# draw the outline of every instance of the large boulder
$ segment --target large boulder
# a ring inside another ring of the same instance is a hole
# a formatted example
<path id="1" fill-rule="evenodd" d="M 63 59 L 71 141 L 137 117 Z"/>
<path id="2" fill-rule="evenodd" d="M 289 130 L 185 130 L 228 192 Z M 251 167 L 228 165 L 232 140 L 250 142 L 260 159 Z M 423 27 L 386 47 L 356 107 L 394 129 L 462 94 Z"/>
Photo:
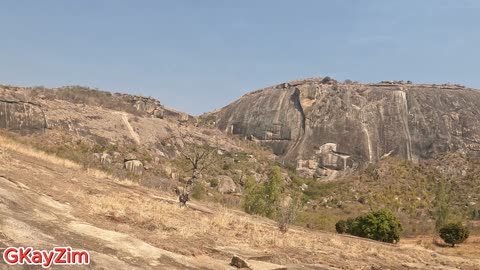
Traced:
<path id="1" fill-rule="evenodd" d="M 217 189 L 220 193 L 227 194 L 236 192 L 237 188 L 236 184 L 235 183 L 231 177 L 227 176 L 219 176 L 218 179 L 218 184 Z"/>
<path id="2" fill-rule="evenodd" d="M 455 85 L 417 85 L 398 82 L 371 84 L 346 84 L 318 78 L 290 82 L 250 93 L 215 113 L 217 117 L 216 125 L 220 130 L 248 138 L 271 148 L 281 161 L 292 166 L 299 165 L 298 169 L 308 174 L 322 174 L 326 171 L 345 171 L 379 161 L 386 154 L 413 161 L 432 158 L 442 153 L 453 151 L 461 151 L 480 158 L 480 91 Z"/>
<path id="3" fill-rule="evenodd" d="M 23 132 L 27 133 L 44 132 L 47 127 L 47 119 L 43 110 L 40 105 L 29 102 L 15 100 L 3 98 L 0 94 L 0 128 Z"/>
<path id="4" fill-rule="evenodd" d="M 131 173 L 135 175 L 140 176 L 143 174 L 144 169 L 143 164 L 141 161 L 137 160 L 127 160 L 129 161 L 125 161 L 125 169 Z"/>

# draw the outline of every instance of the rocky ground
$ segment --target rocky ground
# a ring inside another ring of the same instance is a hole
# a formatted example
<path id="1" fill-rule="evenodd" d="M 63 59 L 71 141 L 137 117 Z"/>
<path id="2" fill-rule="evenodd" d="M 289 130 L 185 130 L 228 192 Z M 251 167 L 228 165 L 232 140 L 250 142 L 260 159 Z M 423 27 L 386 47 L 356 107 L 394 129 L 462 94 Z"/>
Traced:
<path id="1" fill-rule="evenodd" d="M 143 187 L 132 181 L 121 181 L 101 171 L 93 170 L 86 171 L 79 165 L 22 145 L 1 137 L 0 145 L 0 247 L 17 246 L 32 246 L 39 249 L 50 249 L 54 246 L 65 245 L 90 251 L 92 255 L 91 269 L 232 269 L 230 262 L 234 254 L 247 259 L 252 269 L 461 269 L 480 269 L 480 259 L 449 255 L 443 255 L 441 250 L 433 251 L 411 242 L 392 245 L 316 231 L 294 228 L 285 234 L 280 233 L 273 223 L 265 219 L 246 215 L 238 211 L 226 209 L 214 204 L 206 205 L 195 203 L 189 208 L 178 208 L 172 195 Z M 1 264 L 1 269 L 22 269 Z"/>

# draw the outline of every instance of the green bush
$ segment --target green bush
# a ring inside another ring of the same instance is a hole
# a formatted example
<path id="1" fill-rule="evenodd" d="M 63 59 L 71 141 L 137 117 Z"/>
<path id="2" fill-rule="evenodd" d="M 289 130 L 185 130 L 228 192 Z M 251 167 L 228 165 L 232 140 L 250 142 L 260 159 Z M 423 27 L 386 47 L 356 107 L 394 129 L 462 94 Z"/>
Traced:
<path id="1" fill-rule="evenodd" d="M 342 233 L 342 231 L 352 235 L 379 241 L 391 243 L 395 243 L 399 241 L 402 228 L 398 218 L 390 211 L 384 210 L 378 210 L 356 218 L 338 222 L 336 225 L 337 232 Z"/>
<path id="2" fill-rule="evenodd" d="M 338 221 L 335 225 L 335 226 L 337 233 L 342 234 L 346 233 L 348 227 L 347 226 L 347 221 L 343 220 Z"/>
<path id="3" fill-rule="evenodd" d="M 447 243 L 452 245 L 452 247 L 454 247 L 456 243 L 457 244 L 463 243 L 469 236 L 469 231 L 467 227 L 462 225 L 461 223 L 449 223 L 440 229 L 440 237 Z"/>
<path id="4" fill-rule="evenodd" d="M 280 201 L 280 196 L 283 188 L 282 183 L 282 178 L 280 168 L 276 167 L 273 167 L 270 172 L 268 181 L 264 183 L 257 183 L 253 177 L 248 177 L 244 193 L 245 194 L 242 205 L 245 211 L 250 214 L 255 214 L 265 216 L 271 218 L 275 215 Z"/>

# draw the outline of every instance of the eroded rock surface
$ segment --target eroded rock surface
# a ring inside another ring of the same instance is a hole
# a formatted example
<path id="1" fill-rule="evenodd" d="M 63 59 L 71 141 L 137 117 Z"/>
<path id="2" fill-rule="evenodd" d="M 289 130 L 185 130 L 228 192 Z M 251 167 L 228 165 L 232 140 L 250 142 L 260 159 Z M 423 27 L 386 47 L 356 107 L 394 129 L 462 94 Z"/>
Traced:
<path id="1" fill-rule="evenodd" d="M 13 99 L 8 99 L 0 98 L 0 128 L 18 131 L 27 132 L 33 132 L 44 131 L 47 127 L 47 120 L 43 111 L 40 105 L 34 103 Z"/>
<path id="2" fill-rule="evenodd" d="M 217 112 L 217 127 L 226 132 L 240 135 L 268 146 L 279 156 L 293 165 L 297 165 L 297 169 L 311 175 L 328 175 L 335 171 L 344 171 L 363 165 L 376 162 L 384 156 L 391 155 L 410 160 L 429 159 L 440 153 L 458 151 L 480 157 L 480 92 L 475 90 L 453 85 L 418 85 L 399 83 L 359 84 L 348 84 L 338 83 L 332 80 L 308 79 L 283 84 L 250 93 Z"/>

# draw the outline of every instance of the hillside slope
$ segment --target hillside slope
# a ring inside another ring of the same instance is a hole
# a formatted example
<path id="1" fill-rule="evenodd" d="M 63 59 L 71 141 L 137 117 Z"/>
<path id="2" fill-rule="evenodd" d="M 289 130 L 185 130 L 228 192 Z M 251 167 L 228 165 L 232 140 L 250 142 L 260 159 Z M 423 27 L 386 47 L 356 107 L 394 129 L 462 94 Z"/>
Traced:
<path id="1" fill-rule="evenodd" d="M 413 161 L 421 159 L 430 159 L 442 153 L 458 151 L 480 157 L 480 92 L 455 85 L 420 85 L 398 82 L 387 82 L 375 84 L 339 83 L 329 77 L 321 79 L 309 79 L 289 82 L 250 93 L 215 113 L 215 124 L 220 130 L 249 138 L 268 146 L 278 155 L 307 175 L 319 177 L 332 174 L 336 171 L 343 171 L 379 161 L 383 156 L 390 155 Z"/>
<path id="2" fill-rule="evenodd" d="M 1 155 L 0 172 L 0 247 L 29 245 L 41 249 L 49 249 L 56 245 L 70 245 L 74 248 L 89 250 L 92 255 L 91 269 L 232 269 L 228 264 L 233 253 L 256 257 L 259 261 L 286 265 L 291 269 L 479 269 L 480 260 L 446 256 L 409 244 L 391 245 L 344 236 L 295 228 L 285 234 L 278 232 L 270 221 L 253 217 L 234 211 L 226 211 L 213 205 L 209 207 L 211 211 L 197 211 L 190 208 L 181 208 L 168 202 L 168 195 L 141 187 L 129 181 L 120 181 L 99 171 L 85 171 L 78 164 L 52 156 L 0 136 L 0 151 Z M 2 264 L 1 269 L 20 269 Z M 263 267 L 258 269 L 276 269 Z"/>

